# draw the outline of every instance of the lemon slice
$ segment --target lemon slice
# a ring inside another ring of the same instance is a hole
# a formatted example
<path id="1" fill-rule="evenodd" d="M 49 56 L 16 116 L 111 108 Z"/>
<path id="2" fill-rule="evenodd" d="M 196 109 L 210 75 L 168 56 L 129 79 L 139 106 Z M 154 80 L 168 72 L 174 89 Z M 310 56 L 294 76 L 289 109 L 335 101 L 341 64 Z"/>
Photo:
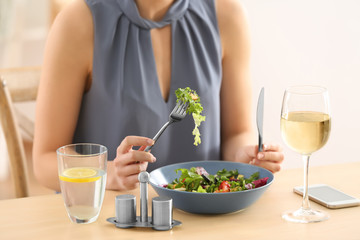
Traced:
<path id="1" fill-rule="evenodd" d="M 100 179 L 100 176 L 97 176 L 98 171 L 94 169 L 90 168 L 71 168 L 67 169 L 59 176 L 60 180 L 68 182 L 74 182 L 78 183 L 89 182 L 98 181 L 96 180 Z"/>

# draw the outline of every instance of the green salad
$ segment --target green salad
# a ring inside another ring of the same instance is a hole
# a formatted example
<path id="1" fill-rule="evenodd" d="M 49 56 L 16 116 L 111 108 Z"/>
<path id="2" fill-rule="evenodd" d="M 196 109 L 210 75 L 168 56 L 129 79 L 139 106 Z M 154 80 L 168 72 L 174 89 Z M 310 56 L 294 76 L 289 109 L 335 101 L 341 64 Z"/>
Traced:
<path id="1" fill-rule="evenodd" d="M 257 188 L 263 186 L 267 184 L 268 177 L 263 178 L 259 179 L 259 172 L 253 173 L 249 178 L 245 178 L 244 175 L 240 174 L 237 169 L 233 170 L 225 170 L 227 169 L 220 170 L 214 175 L 209 174 L 203 167 L 193 167 L 190 169 L 185 169 L 183 168 L 174 170 L 177 174 L 180 170 L 182 175 L 163 187 L 176 190 L 183 191 L 193 192 L 208 193 L 219 193 L 230 192 L 245 191 L 251 189 Z"/>
<path id="2" fill-rule="evenodd" d="M 189 104 L 187 108 L 187 112 L 188 114 L 192 114 L 194 120 L 195 126 L 192 132 L 194 136 L 194 145 L 197 146 L 201 143 L 200 132 L 198 128 L 200 126 L 201 122 L 205 121 L 206 117 L 201 115 L 203 108 L 200 102 L 200 98 L 197 94 L 196 91 L 193 90 L 188 87 L 184 88 L 178 88 L 175 92 L 177 98 L 177 102 L 181 101 Z"/>

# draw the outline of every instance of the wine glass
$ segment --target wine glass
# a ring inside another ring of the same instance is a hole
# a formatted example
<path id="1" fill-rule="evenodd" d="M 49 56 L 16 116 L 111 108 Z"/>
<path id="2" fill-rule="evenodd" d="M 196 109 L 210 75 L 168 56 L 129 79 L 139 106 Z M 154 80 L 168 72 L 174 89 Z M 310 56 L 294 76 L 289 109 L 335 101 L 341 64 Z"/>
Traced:
<path id="1" fill-rule="evenodd" d="M 308 194 L 308 182 L 309 160 L 312 153 L 318 150 L 325 145 L 329 137 L 331 126 L 329 99 L 328 92 L 326 88 L 318 86 L 294 86 L 287 89 L 284 94 L 281 113 L 281 129 L 282 137 L 287 146 L 296 152 L 301 154 L 304 164 L 304 187 L 302 204 L 301 208 L 295 211 L 291 211 L 285 212 L 282 216 L 286 221 L 305 223 L 324 221 L 330 217 L 326 212 L 311 209 Z"/>

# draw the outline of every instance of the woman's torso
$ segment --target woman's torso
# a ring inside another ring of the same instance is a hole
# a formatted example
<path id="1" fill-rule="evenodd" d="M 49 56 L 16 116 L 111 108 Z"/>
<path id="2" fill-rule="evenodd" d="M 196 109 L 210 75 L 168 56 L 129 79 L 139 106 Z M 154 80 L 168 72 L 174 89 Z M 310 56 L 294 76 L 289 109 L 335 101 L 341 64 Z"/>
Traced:
<path id="1" fill-rule="evenodd" d="M 94 47 L 92 77 L 92 84 L 90 90 L 84 95 L 73 142 L 94 142 L 102 144 L 109 148 L 109 161 L 116 157 L 116 149 L 124 137 L 128 135 L 136 135 L 153 137 L 160 128 L 168 119 L 169 114 L 176 102 L 175 89 L 189 87 L 197 91 L 204 109 L 203 114 L 207 117 L 200 127 L 202 142 L 199 146 L 194 146 L 192 131 L 194 125 L 192 117 L 188 116 L 182 121 L 171 125 L 164 133 L 153 148 L 152 153 L 157 157 L 157 162 L 149 165 L 148 171 L 166 164 L 186 161 L 220 159 L 220 98 L 221 74 L 221 46 L 214 4 L 214 0 L 203 0 L 199 1 L 179 0 L 169 9 L 162 21 L 154 22 L 141 18 L 133 0 L 86 0 L 93 15 L 94 29 Z"/>

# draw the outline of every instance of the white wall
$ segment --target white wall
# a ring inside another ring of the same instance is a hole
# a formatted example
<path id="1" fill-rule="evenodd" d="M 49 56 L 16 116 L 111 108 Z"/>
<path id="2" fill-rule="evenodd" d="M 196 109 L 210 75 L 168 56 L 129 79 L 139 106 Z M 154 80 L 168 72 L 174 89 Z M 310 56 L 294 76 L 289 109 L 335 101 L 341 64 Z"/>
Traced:
<path id="1" fill-rule="evenodd" d="M 9 67 L 30 66 L 40 65 L 42 62 L 43 52 L 45 41 L 50 23 L 49 24 L 50 10 L 50 0 L 0 0 L 0 67 L 3 68 Z"/>
<path id="2" fill-rule="evenodd" d="M 360 1 L 354 0 L 241 0 L 247 10 L 252 40 L 252 62 L 253 96 L 254 112 L 256 108 L 257 96 L 261 87 L 265 86 L 265 120 L 264 129 L 265 141 L 273 141 L 280 142 L 285 150 L 285 159 L 283 168 L 302 167 L 302 162 L 300 156 L 289 150 L 282 140 L 280 133 L 280 115 L 283 92 L 285 88 L 291 85 L 307 84 L 322 85 L 329 89 L 332 114 L 332 131 L 327 145 L 317 152 L 313 154 L 310 166 L 352 161 L 360 161 L 357 152 L 359 145 L 360 125 L 357 121 L 360 117 Z"/>

